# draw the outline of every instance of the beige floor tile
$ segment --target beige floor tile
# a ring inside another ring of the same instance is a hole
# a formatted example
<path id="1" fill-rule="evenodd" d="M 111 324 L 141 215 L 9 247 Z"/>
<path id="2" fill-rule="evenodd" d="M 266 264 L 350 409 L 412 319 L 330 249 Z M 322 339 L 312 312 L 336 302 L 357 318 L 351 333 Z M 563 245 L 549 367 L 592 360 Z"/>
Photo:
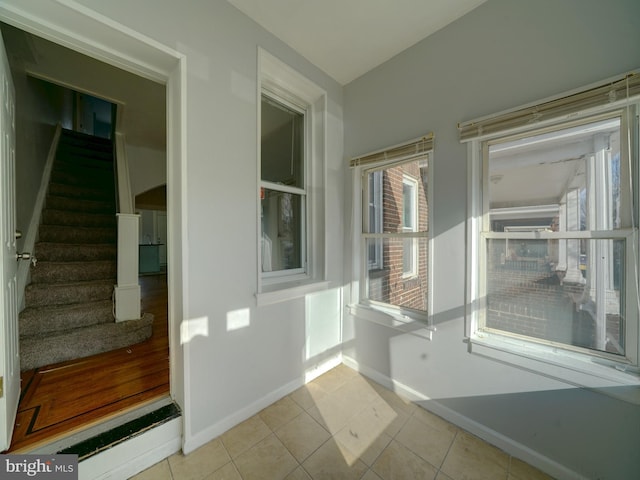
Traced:
<path id="1" fill-rule="evenodd" d="M 450 423 L 438 416 L 430 412 L 419 406 L 413 411 L 413 417 L 418 420 L 427 425 L 439 431 L 444 432 L 448 432 L 453 434 L 457 433 L 459 429 L 454 425 Z"/>
<path id="2" fill-rule="evenodd" d="M 243 480 L 233 463 L 230 462 L 225 465 L 208 476 L 203 480 Z"/>
<path id="3" fill-rule="evenodd" d="M 372 405 L 353 417 L 334 437 L 341 449 L 345 448 L 354 455 L 358 457 L 366 464 L 371 466 L 378 456 L 391 441 L 391 437 L 387 432 L 390 426 L 393 425 L 397 417 L 397 413 L 382 401 L 375 405 Z"/>
<path id="4" fill-rule="evenodd" d="M 203 478 L 212 473 L 227 463 L 231 460 L 227 452 L 219 439 L 215 439 L 194 451 L 186 456 L 181 453 L 174 454 L 168 458 L 169 465 L 174 478 L 182 480 L 198 480 Z"/>
<path id="5" fill-rule="evenodd" d="M 453 480 L 453 479 L 442 472 L 439 472 L 435 480 Z"/>
<path id="6" fill-rule="evenodd" d="M 285 397 L 266 408 L 259 413 L 260 417 L 273 431 L 295 418 L 303 411 L 301 407 L 289 397 Z"/>
<path id="7" fill-rule="evenodd" d="M 224 445 L 233 459 L 256 444 L 271 434 L 271 430 L 260 417 L 256 415 L 239 424 L 235 427 L 226 432 L 220 437 Z"/>
<path id="8" fill-rule="evenodd" d="M 381 453 L 391 441 L 392 437 L 384 433 L 382 433 L 372 439 L 368 439 L 364 441 L 360 438 L 354 437 L 347 426 L 333 438 L 342 452 L 351 455 L 356 456 L 364 463 L 368 466 L 372 466 Z"/>
<path id="9" fill-rule="evenodd" d="M 318 423 L 331 433 L 334 434 L 341 430 L 353 416 L 354 416 L 364 407 L 358 403 L 346 403 L 342 401 L 337 397 L 332 395 L 327 396 L 319 400 L 316 405 L 307 411 Z"/>
<path id="10" fill-rule="evenodd" d="M 465 432 L 459 432 L 442 466 L 441 470 L 455 480 L 506 480 L 509 458 L 507 454 L 476 437 Z"/>
<path id="11" fill-rule="evenodd" d="M 371 380 L 367 379 L 369 383 L 385 402 L 395 410 L 403 411 L 410 415 L 417 408 L 416 404 L 381 385 Z"/>
<path id="12" fill-rule="evenodd" d="M 343 480 L 360 479 L 367 470 L 367 466 L 357 458 L 347 452 L 342 452 L 333 440 L 329 440 L 311 455 L 303 464 L 304 469 L 309 473 L 313 480 L 330 480 L 339 479 Z"/>
<path id="13" fill-rule="evenodd" d="M 301 466 L 297 468 L 287 476 L 284 480 L 312 480 L 312 479 L 306 471 Z"/>
<path id="14" fill-rule="evenodd" d="M 394 438 L 399 442 L 426 461 L 439 468 L 442 464 L 455 438 L 455 433 L 448 431 L 438 430 L 426 424 L 419 421 L 408 421 Z"/>
<path id="15" fill-rule="evenodd" d="M 371 469 L 384 480 L 412 480 L 416 479 L 427 480 L 433 480 L 437 473 L 437 469 L 432 465 L 427 462 L 396 441 L 392 441 L 379 457 Z"/>
<path id="16" fill-rule="evenodd" d="M 389 404 L 387 400 L 379 397 L 378 399 L 366 407 L 362 412 L 370 412 L 386 424 L 385 431 L 390 436 L 394 437 L 411 417 L 411 415 L 402 409 L 395 408 Z"/>
<path id="17" fill-rule="evenodd" d="M 357 373 L 351 369 L 341 365 L 329 371 L 313 380 L 311 383 L 322 388 L 325 392 L 329 393 L 333 392 L 355 377 Z"/>
<path id="18" fill-rule="evenodd" d="M 275 480 L 279 480 L 283 479 L 297 468 L 299 464 L 282 443 L 273 433 L 242 454 L 237 457 L 234 461 L 239 472 L 244 480 L 262 480 L 266 479 Z"/>
<path id="19" fill-rule="evenodd" d="M 553 480 L 552 477 L 532 466 L 516 458 L 511 457 L 511 461 L 509 473 L 511 478 L 515 480 Z"/>
<path id="20" fill-rule="evenodd" d="M 298 462 L 302 463 L 305 459 L 330 438 L 330 434 L 317 422 L 308 413 L 304 412 L 276 431 L 276 435 L 285 446 L 292 454 Z"/>
<path id="21" fill-rule="evenodd" d="M 167 460 L 163 460 L 137 475 L 131 478 L 130 480 L 173 480 L 170 468 Z"/>
<path id="22" fill-rule="evenodd" d="M 373 471 L 372 469 L 368 470 L 362 478 L 361 480 L 384 480 Z"/>
<path id="23" fill-rule="evenodd" d="M 305 410 L 309 409 L 316 405 L 316 402 L 327 395 L 327 392 L 317 385 L 313 383 L 308 383 L 308 384 L 296 390 L 288 396 L 295 401 L 299 406 Z"/>
<path id="24" fill-rule="evenodd" d="M 355 376 L 341 386 L 329 395 L 335 396 L 345 403 L 358 403 L 364 407 L 366 405 L 381 397 L 371 385 L 362 376 Z"/>

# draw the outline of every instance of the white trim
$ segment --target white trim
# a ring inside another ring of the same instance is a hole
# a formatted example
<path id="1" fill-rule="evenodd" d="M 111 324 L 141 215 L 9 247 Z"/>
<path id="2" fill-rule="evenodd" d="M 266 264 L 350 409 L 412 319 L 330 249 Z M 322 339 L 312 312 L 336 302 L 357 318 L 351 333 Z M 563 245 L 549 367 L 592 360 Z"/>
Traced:
<path id="1" fill-rule="evenodd" d="M 422 318 L 412 317 L 404 313 L 399 308 L 397 311 L 383 306 L 377 306 L 365 304 L 351 304 L 346 307 L 349 314 L 360 319 L 368 321 L 409 334 L 432 340 L 433 334 L 437 329 L 429 324 L 429 316 Z"/>
<path id="2" fill-rule="evenodd" d="M 343 364 L 355 370 L 390 390 L 402 396 L 464 430 L 473 434 L 513 456 L 520 459 L 560 480 L 588 480 L 584 476 L 514 440 L 484 425 L 445 406 L 438 401 L 365 365 L 359 364 L 355 359 L 343 355 Z M 422 405 L 427 402 L 429 409 Z"/>
<path id="3" fill-rule="evenodd" d="M 273 190 L 281 190 L 300 195 L 303 201 L 302 222 L 305 227 L 301 240 L 302 244 L 302 265 L 300 269 L 284 270 L 273 272 L 262 272 L 262 246 L 261 205 L 260 195 L 256 195 L 256 238 L 257 260 L 256 298 L 277 289 L 287 290 L 291 285 L 305 281 L 313 283 L 321 282 L 326 278 L 327 266 L 326 241 L 326 220 L 324 215 L 327 200 L 323 193 L 326 182 L 327 105 L 327 95 L 324 90 L 295 70 L 259 46 L 257 52 L 257 62 L 258 78 L 256 89 L 257 106 L 258 104 L 256 131 L 257 157 L 256 161 L 257 173 L 257 193 L 262 186 L 268 188 L 268 183 L 261 180 L 261 101 L 263 93 L 304 109 L 305 132 L 304 194 L 295 189 L 279 186 Z M 288 299 L 286 295 L 274 301 L 282 301 Z M 267 303 L 273 303 L 267 294 Z"/>
<path id="4" fill-rule="evenodd" d="M 180 450 L 181 446 L 182 418 L 178 417 L 174 419 L 104 451 L 79 462 L 78 468 L 79 478 L 86 480 L 106 480 L 110 479 L 117 480 L 134 476 Z"/>
<path id="5" fill-rule="evenodd" d="M 329 289 L 329 281 L 319 281 L 321 282 L 303 283 L 298 285 L 284 284 L 275 284 L 278 289 L 276 290 L 258 293 L 255 294 L 257 306 L 263 306 L 291 300 L 305 296 L 305 295 Z"/>
<path id="6" fill-rule="evenodd" d="M 179 330 L 182 318 L 188 318 L 188 306 L 185 301 L 188 291 L 187 206 L 186 180 L 187 166 L 186 124 L 187 86 L 186 56 L 152 39 L 130 29 L 71 0 L 58 0 L 45 2 L 20 2 L 18 6 L 3 2 L 0 6 L 0 18 L 11 25 L 148 79 L 166 84 L 167 94 L 167 187 L 168 232 L 171 237 L 168 252 L 170 268 L 168 273 L 170 366 L 171 395 L 183 412 L 185 437 L 189 432 L 188 385 L 189 376 L 188 361 L 188 343 L 183 350 L 180 344 Z"/>
<path id="7" fill-rule="evenodd" d="M 629 371 L 625 370 L 625 365 L 611 361 L 545 345 L 537 345 L 533 343 L 483 333 L 474 336 L 470 339 L 469 348 L 470 353 L 475 354 L 541 375 L 558 380 L 574 386 L 589 388 L 599 392 L 636 405 L 640 405 L 640 389 L 614 388 L 624 386 L 640 386 L 640 373 L 629 366 Z"/>
<path id="8" fill-rule="evenodd" d="M 156 82 L 165 83 L 170 75 L 180 54 L 166 46 L 80 4 L 72 0 L 58 0 L 34 4 L 29 2 L 20 2 L 20 7 L 3 3 L 0 7 L 0 16 L 6 23 L 96 59 Z"/>
<path id="9" fill-rule="evenodd" d="M 467 302 L 465 335 L 469 340 L 469 351 L 507 364 L 574 385 L 594 389 L 602 393 L 636 404 L 640 404 L 640 392 L 609 388 L 615 386 L 640 385 L 640 370 L 638 366 L 638 304 L 628 300 L 637 294 L 631 274 L 637 270 L 636 260 L 629 252 L 636 243 L 637 233 L 632 229 L 623 229 L 600 231 L 575 231 L 489 232 L 489 218 L 494 212 L 510 214 L 517 210 L 529 215 L 533 209 L 529 208 L 490 210 L 488 202 L 489 183 L 488 170 L 488 138 L 478 138 L 468 141 L 468 190 L 471 194 L 468 201 Z M 627 293 L 626 317 L 633 321 L 626 326 L 627 354 L 626 358 L 567 345 L 537 339 L 523 335 L 500 334 L 483 326 L 486 307 L 486 301 L 484 292 L 486 277 L 485 239 L 624 239 L 626 244 L 627 271 L 626 286 Z M 553 127 L 542 128 L 538 125 L 531 125 L 526 129 L 520 128 L 519 139 L 545 131 L 563 130 L 573 125 L 586 125 L 604 117 L 624 116 L 618 105 L 599 108 L 599 115 L 575 118 L 572 114 L 567 121 L 553 121 Z M 490 138 L 502 141 L 512 135 L 508 132 L 492 133 Z M 633 162 L 637 165 L 637 152 L 627 152 Z M 553 211 L 556 207 L 547 205 L 539 208 Z M 625 130 L 621 127 L 622 137 Z"/>
<path id="10" fill-rule="evenodd" d="M 22 244 L 22 251 L 30 252 L 34 253 L 34 249 L 46 197 L 49 183 L 62 128 L 58 122 L 55 130 L 42 175 L 39 189 L 33 209 L 32 214 L 28 228 Z M 24 301 L 25 289 L 28 282 L 31 262 L 23 261 L 18 263 L 17 283 L 18 295 L 18 309 L 22 306 Z"/>

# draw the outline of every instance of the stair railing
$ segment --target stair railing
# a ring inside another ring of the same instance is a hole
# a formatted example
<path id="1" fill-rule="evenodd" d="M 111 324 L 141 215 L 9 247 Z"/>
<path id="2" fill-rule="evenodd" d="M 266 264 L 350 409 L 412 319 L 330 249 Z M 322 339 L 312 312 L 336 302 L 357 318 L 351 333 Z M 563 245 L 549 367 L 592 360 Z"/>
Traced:
<path id="1" fill-rule="evenodd" d="M 39 190 L 35 202 L 27 232 L 23 237 L 23 242 L 20 247 L 20 251 L 34 252 L 34 249 L 37 238 L 42 213 L 45 203 L 48 187 L 62 129 L 61 124 L 58 123 L 55 130 L 43 171 Z M 31 263 L 35 264 L 37 260 L 34 254 L 31 259 L 31 262 L 19 262 L 17 275 L 18 289 L 18 304 L 21 310 L 24 305 L 24 301 L 25 289 L 29 281 L 30 265 Z"/>
<path id="2" fill-rule="evenodd" d="M 114 288 L 114 300 L 115 304 L 114 313 L 116 322 L 141 318 L 140 302 L 141 296 L 138 280 L 139 250 L 139 215 L 134 213 L 133 198 L 130 181 L 128 163 L 126 152 L 124 135 L 120 133 L 114 133 L 114 150 L 115 158 L 114 165 L 116 178 L 117 200 L 117 227 L 118 231 L 117 240 L 117 284 Z"/>

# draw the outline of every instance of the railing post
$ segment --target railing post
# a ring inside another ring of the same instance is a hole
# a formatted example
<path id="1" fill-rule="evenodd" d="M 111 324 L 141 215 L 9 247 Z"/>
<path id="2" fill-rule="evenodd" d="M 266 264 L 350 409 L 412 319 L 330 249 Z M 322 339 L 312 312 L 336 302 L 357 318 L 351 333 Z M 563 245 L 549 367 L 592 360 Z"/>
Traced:
<path id="1" fill-rule="evenodd" d="M 141 299 L 140 287 L 138 283 L 138 257 L 139 215 L 133 214 L 117 213 L 118 234 L 117 282 L 115 289 L 115 316 L 117 322 L 128 320 L 139 319 L 141 315 L 140 299 Z"/>

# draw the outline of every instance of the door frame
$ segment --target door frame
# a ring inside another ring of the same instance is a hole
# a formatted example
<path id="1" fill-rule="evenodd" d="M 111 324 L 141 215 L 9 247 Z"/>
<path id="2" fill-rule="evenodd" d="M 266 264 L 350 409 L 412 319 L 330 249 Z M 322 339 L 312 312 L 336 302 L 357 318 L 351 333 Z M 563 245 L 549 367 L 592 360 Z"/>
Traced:
<path id="1" fill-rule="evenodd" d="M 187 271 L 186 230 L 186 141 L 186 56 L 85 7 L 74 2 L 47 0 L 33 3 L 11 0 L 0 4 L 0 20 L 15 27 L 137 75 L 166 85 L 167 119 L 167 207 L 168 263 L 171 267 L 168 272 L 168 312 L 170 371 L 170 394 L 183 412 L 183 443 L 186 436 L 189 423 L 185 418 L 188 392 L 185 388 L 186 378 L 186 353 L 180 341 L 180 327 L 182 318 L 188 318 L 185 303 Z"/>

